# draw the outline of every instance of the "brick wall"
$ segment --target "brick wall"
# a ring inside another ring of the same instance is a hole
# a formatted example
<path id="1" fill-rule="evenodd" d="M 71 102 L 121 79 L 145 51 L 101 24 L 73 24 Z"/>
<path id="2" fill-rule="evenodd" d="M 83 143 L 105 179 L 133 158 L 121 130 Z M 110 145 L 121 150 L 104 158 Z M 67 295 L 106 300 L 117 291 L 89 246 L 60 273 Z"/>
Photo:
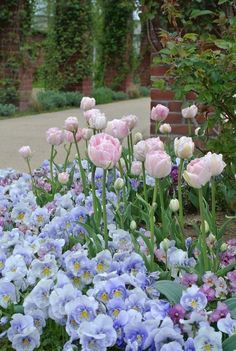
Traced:
<path id="1" fill-rule="evenodd" d="M 182 101 L 175 99 L 174 94 L 171 89 L 163 91 L 153 87 L 152 86 L 150 96 L 151 94 L 151 108 L 158 104 L 162 104 L 168 107 L 170 111 L 169 115 L 165 122 L 171 124 L 172 130 L 172 134 L 177 135 L 188 135 L 188 129 L 187 120 L 183 119 L 181 113 Z M 168 66 L 162 65 L 153 65 L 151 68 L 151 80 L 158 79 L 166 79 L 167 75 L 166 73 L 168 70 Z M 150 120 L 150 132 L 152 136 L 155 132 L 155 122 Z M 189 93 L 186 97 L 190 104 L 195 98 L 195 93 Z M 197 122 L 199 123 L 203 121 L 205 117 L 201 116 L 201 115 L 197 117 Z M 192 128 L 192 132 L 194 132 L 193 127 Z"/>

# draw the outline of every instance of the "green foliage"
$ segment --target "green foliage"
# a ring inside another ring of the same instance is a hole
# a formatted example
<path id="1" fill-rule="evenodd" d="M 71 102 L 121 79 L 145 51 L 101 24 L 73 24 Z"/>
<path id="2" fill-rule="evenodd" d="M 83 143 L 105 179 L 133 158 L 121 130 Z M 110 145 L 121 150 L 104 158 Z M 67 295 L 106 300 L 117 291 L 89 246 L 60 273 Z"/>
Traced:
<path id="1" fill-rule="evenodd" d="M 16 107 L 12 104 L 0 104 L 0 116 L 10 116 L 14 115 L 16 111 Z"/>
<path id="2" fill-rule="evenodd" d="M 0 56 L 0 102 L 3 104 L 18 104 L 19 73 L 20 68 L 24 65 L 26 57 L 29 58 L 29 48 L 27 44 L 27 40 L 31 32 L 31 22 L 34 5 L 34 0 L 19 1 L 15 0 L 9 0 L 0 2 L 0 34 L 3 33 L 2 37 L 6 42 L 1 44 L 8 43 L 14 47 L 5 49 L 7 50 L 2 50 Z M 17 30 L 9 30 L 9 28 L 15 28 L 16 24 L 18 26 Z"/>
<path id="3" fill-rule="evenodd" d="M 97 104 L 102 104 L 109 103 L 113 101 L 118 101 L 125 100 L 129 99 L 129 95 L 121 91 L 114 91 L 111 89 L 107 87 L 100 87 L 98 88 L 94 88 L 92 91 L 92 95 L 95 99 Z"/>
<path id="4" fill-rule="evenodd" d="M 139 90 L 140 94 L 140 96 L 146 97 L 150 95 L 150 89 L 149 88 L 144 86 L 140 86 Z"/>
<path id="5" fill-rule="evenodd" d="M 130 98 L 129 97 L 128 94 L 122 91 L 113 91 L 113 100 L 116 101 L 126 100 Z"/>
<path id="6" fill-rule="evenodd" d="M 37 94 L 37 99 L 41 109 L 44 110 L 52 110 L 58 108 L 64 107 L 73 106 L 79 107 L 81 102 L 82 96 L 79 92 L 69 92 L 49 91 L 42 91 Z"/>
<path id="7" fill-rule="evenodd" d="M 231 336 L 224 341 L 222 345 L 223 347 L 223 351 L 233 351 L 235 350 L 236 340 L 236 335 L 233 335 Z"/>
<path id="8" fill-rule="evenodd" d="M 80 84 L 82 80 L 91 75 L 92 59 L 92 39 L 91 24 L 92 20 L 91 11 L 92 6 L 90 0 L 86 1 L 74 0 L 67 1 L 57 0 L 54 6 L 54 16 L 45 45 L 45 63 L 42 72 L 44 79 L 46 88 L 51 89 L 73 90 L 75 86 Z"/>
<path id="9" fill-rule="evenodd" d="M 185 99 L 187 93 L 192 92 L 196 92 L 196 102 L 200 104 L 201 112 L 206 114 L 206 122 L 201 126 L 202 132 L 210 129 L 215 131 L 215 137 L 212 138 L 207 136 L 203 137 L 203 141 L 207 143 L 208 149 L 217 153 L 222 153 L 230 171 L 234 162 L 236 155 L 236 120 L 235 116 L 236 104 L 236 99 L 234 95 L 236 91 L 236 46 L 235 42 L 236 34 L 236 17 L 231 19 L 227 22 L 228 26 L 221 39 L 209 35 L 208 40 L 203 40 L 195 33 L 189 33 L 178 39 L 174 39 L 167 42 L 165 48 L 160 51 L 160 55 L 156 62 L 169 65 L 168 77 L 173 79 L 171 86 L 178 100 Z M 164 90 L 168 85 L 168 78 L 166 83 L 162 86 Z"/>
<path id="10" fill-rule="evenodd" d="M 112 89 L 118 89 L 128 74 L 132 73 L 133 59 L 132 34 L 133 32 L 133 11 L 135 7 L 135 2 L 123 0 L 119 1 L 113 0 L 100 0 L 98 3 L 101 13 L 99 35 L 97 47 L 98 55 L 96 78 L 97 85 L 105 85 L 105 73 L 115 70 L 116 72 L 116 77 L 110 84 Z"/>
<path id="11" fill-rule="evenodd" d="M 182 294 L 183 290 L 184 290 L 182 286 L 179 284 L 175 282 L 168 280 L 161 280 L 157 282 L 156 286 L 160 293 L 166 297 L 170 302 L 174 304 L 178 304 L 180 301 Z"/>
<path id="12" fill-rule="evenodd" d="M 97 88 L 93 89 L 92 94 L 92 95 L 95 99 L 96 100 L 96 104 L 99 104 L 108 103 L 113 101 L 113 92 L 110 88 L 104 87 L 99 87 L 101 88 Z"/>
<path id="13" fill-rule="evenodd" d="M 193 32 L 198 34 L 204 37 L 210 33 L 218 36 L 220 32 L 224 31 L 227 24 L 227 16 L 232 17 L 235 10 L 234 7 L 234 0 L 218 0 L 220 1 L 212 0 L 194 0 L 190 1 L 182 0 L 163 0 L 159 1 L 151 0 L 142 0 L 141 4 L 145 6 L 148 10 L 143 19 L 152 19 L 156 17 L 159 28 L 162 28 L 161 33 L 161 37 L 164 43 L 169 36 L 169 35 L 166 31 L 171 31 L 173 36 Z"/>

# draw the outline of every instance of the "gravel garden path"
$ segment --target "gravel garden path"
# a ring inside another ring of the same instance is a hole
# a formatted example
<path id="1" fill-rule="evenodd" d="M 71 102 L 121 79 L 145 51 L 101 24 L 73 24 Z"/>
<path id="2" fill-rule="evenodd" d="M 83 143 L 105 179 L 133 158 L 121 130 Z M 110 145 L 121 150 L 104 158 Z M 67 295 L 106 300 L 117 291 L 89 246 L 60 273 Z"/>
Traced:
<path id="1" fill-rule="evenodd" d="M 46 143 L 45 134 L 46 130 L 51 127 L 58 127 L 62 128 L 64 124 L 64 120 L 69 116 L 75 116 L 79 118 L 81 128 L 86 126 L 81 109 L 76 108 L 63 111 L 51 112 L 10 119 L 0 120 L 0 169 L 10 167 L 23 171 L 27 170 L 25 163 L 20 157 L 17 150 L 23 145 L 30 145 L 34 154 L 32 158 L 32 167 L 38 167 L 44 159 L 49 158 L 50 146 Z M 139 123 L 137 129 L 142 132 L 146 137 L 149 133 L 149 120 L 150 98 L 139 98 L 141 99 L 136 99 L 106 104 L 96 106 L 104 112 L 108 119 L 119 118 L 128 114 L 136 114 L 139 118 Z M 64 159 L 63 147 L 59 147 L 57 158 L 57 162 L 62 162 Z"/>

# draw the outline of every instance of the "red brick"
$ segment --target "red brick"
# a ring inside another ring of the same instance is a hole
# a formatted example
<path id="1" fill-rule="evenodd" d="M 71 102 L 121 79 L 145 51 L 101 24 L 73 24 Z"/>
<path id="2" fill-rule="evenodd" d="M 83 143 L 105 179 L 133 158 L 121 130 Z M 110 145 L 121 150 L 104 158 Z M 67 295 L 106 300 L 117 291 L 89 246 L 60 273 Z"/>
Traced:
<path id="1" fill-rule="evenodd" d="M 172 91 L 166 90 L 164 91 L 156 89 L 151 89 L 151 99 L 153 100 L 166 101 L 173 100 L 174 98 L 174 93 Z"/>
<path id="2" fill-rule="evenodd" d="M 186 96 L 187 100 L 196 100 L 197 96 L 196 93 L 195 93 L 191 91 L 192 92 L 187 93 Z"/>
<path id="3" fill-rule="evenodd" d="M 182 121 L 182 117 L 181 113 L 172 113 L 170 112 L 166 120 L 165 119 L 165 123 L 171 123 L 169 124 L 173 123 L 176 124 L 180 124 L 184 121 Z"/>
<path id="4" fill-rule="evenodd" d="M 168 104 L 168 102 L 164 101 L 158 101 L 152 100 L 151 103 L 151 110 L 152 108 L 153 107 L 157 105 L 157 104 L 161 104 L 165 106 L 169 105 Z"/>
<path id="5" fill-rule="evenodd" d="M 170 111 L 177 112 L 181 112 L 182 105 L 182 101 L 170 101 L 168 104 L 168 109 L 169 107 Z"/>
<path id="6" fill-rule="evenodd" d="M 186 135 L 187 137 L 188 133 L 188 126 L 183 124 L 179 124 L 181 125 L 174 125 L 170 126 L 172 127 L 172 134 L 181 135 Z M 194 132 L 194 128 L 192 128 L 192 132 Z"/>
<path id="7" fill-rule="evenodd" d="M 168 65 L 154 65 L 152 66 L 151 67 L 151 76 L 162 76 L 166 75 L 167 71 L 168 73 L 169 67 Z"/>

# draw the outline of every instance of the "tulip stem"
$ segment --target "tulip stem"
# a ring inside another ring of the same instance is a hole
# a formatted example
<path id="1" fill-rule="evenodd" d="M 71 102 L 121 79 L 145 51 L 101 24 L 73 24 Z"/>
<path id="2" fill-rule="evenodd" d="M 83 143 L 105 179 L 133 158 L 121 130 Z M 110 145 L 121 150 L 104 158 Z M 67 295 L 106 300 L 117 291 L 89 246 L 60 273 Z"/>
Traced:
<path id="1" fill-rule="evenodd" d="M 179 210 L 179 222 L 181 230 L 182 236 L 184 232 L 184 220 L 183 209 L 182 192 L 182 183 L 181 185 L 183 169 L 184 161 L 183 159 L 180 159 L 180 163 L 178 171 L 178 192 Z"/>
<path id="2" fill-rule="evenodd" d="M 92 191 L 93 204 L 94 218 L 97 226 L 98 225 L 100 224 L 98 223 L 97 222 L 97 212 L 96 199 L 95 182 L 95 174 L 96 168 L 93 164 L 92 167 L 92 175 L 91 179 Z"/>
<path id="3" fill-rule="evenodd" d="M 118 162 L 121 179 L 122 178 L 124 177 L 124 173 L 120 159 Z"/>
<path id="4" fill-rule="evenodd" d="M 64 164 L 64 171 L 66 171 L 67 166 L 69 157 L 71 150 L 72 144 L 71 142 L 67 151 L 66 149 L 67 153 Z"/>
<path id="5" fill-rule="evenodd" d="M 151 245 L 150 260 L 150 264 L 152 268 L 154 264 L 154 253 L 155 235 L 155 231 L 154 214 L 154 207 L 152 206 L 150 206 L 149 216 L 150 218 L 150 241 Z"/>
<path id="6" fill-rule="evenodd" d="M 157 121 L 156 124 L 156 133 L 155 133 L 157 137 L 161 123 L 161 121 Z"/>
<path id="7" fill-rule="evenodd" d="M 130 139 L 131 153 L 131 159 L 133 162 L 133 139 L 132 130 L 130 133 Z"/>
<path id="8" fill-rule="evenodd" d="M 190 119 L 187 119 L 188 123 L 188 134 L 190 138 L 192 134 L 191 121 Z"/>
<path id="9" fill-rule="evenodd" d="M 107 220 L 106 203 L 106 179 L 107 171 L 105 168 L 103 171 L 103 181 L 102 192 L 102 196 L 103 214 L 104 232 L 105 247 L 107 250 L 108 246 L 108 235 Z"/>
<path id="10" fill-rule="evenodd" d="M 202 188 L 200 188 L 199 191 L 199 203 L 201 222 L 201 248 L 205 271 L 209 270 L 208 269 L 208 260 L 207 255 L 206 238 L 205 225 L 204 214 L 204 210 L 203 195 Z"/>
<path id="11" fill-rule="evenodd" d="M 142 166 L 143 180 L 143 184 L 144 198 L 146 202 L 148 202 L 147 191 L 146 180 L 145 167 L 144 162 L 142 162 Z"/>
<path id="12" fill-rule="evenodd" d="M 216 226 L 216 189 L 215 180 L 214 176 L 212 176 L 211 181 L 211 188 L 212 204 L 212 215 L 214 226 L 215 228 Z"/>
<path id="13" fill-rule="evenodd" d="M 31 178 L 32 187 L 32 191 L 36 190 L 35 191 L 35 195 L 37 196 L 36 186 L 34 180 L 31 167 L 30 164 L 29 158 L 27 156 L 26 160 L 28 167 Z"/>
<path id="14" fill-rule="evenodd" d="M 54 151 L 54 145 L 52 145 L 51 148 L 50 163 L 50 172 L 51 180 L 52 186 L 54 181 L 53 172 L 53 167 Z"/>
<path id="15" fill-rule="evenodd" d="M 128 151 L 129 161 L 128 159 L 129 170 L 130 172 L 132 160 L 131 156 L 132 158 L 131 153 L 131 146 L 130 135 L 127 136 L 128 147 Z"/>
<path id="16" fill-rule="evenodd" d="M 157 178 L 156 180 L 155 178 L 155 182 L 157 182 L 159 190 L 160 203 L 161 207 L 161 220 L 163 228 L 164 235 L 168 234 L 166 233 L 166 229 L 164 217 L 164 202 L 163 191 L 161 183 L 161 180 Z"/>
<path id="17" fill-rule="evenodd" d="M 153 194 L 152 206 L 154 206 L 154 205 L 157 201 L 156 202 L 157 198 L 158 186 L 158 180 L 156 177 L 155 182 L 155 184 Z"/>
<path id="18" fill-rule="evenodd" d="M 86 179 L 84 170 L 82 166 L 81 158 L 79 149 L 78 144 L 76 138 L 76 132 L 73 132 L 73 135 L 76 148 L 77 154 L 77 158 L 79 166 L 80 174 L 82 182 L 83 190 L 86 197 L 88 194 L 87 188 L 86 185 Z"/>

